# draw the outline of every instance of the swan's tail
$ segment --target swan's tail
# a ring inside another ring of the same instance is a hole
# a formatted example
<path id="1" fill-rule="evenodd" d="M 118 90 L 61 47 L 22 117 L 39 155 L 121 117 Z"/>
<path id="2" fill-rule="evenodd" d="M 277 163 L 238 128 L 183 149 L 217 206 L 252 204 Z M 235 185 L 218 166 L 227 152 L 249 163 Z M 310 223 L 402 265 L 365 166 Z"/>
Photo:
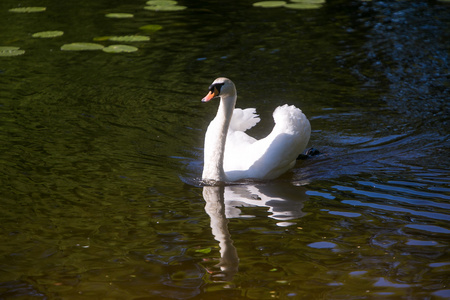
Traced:
<path id="1" fill-rule="evenodd" d="M 309 127 L 309 122 L 306 117 L 301 110 L 293 105 L 289 105 L 285 104 L 285 105 L 277 107 L 274 112 L 273 117 L 276 125 L 274 129 L 279 132 L 282 132 L 290 134 L 297 134 L 305 129 Z"/>
<path id="2" fill-rule="evenodd" d="M 231 119 L 230 124 L 229 130 L 234 131 L 243 131 L 243 132 L 251 128 L 257 124 L 260 120 L 259 116 L 256 113 L 256 109 L 254 108 L 248 108 L 243 110 L 243 109 L 236 108 L 233 113 L 233 115 Z"/>

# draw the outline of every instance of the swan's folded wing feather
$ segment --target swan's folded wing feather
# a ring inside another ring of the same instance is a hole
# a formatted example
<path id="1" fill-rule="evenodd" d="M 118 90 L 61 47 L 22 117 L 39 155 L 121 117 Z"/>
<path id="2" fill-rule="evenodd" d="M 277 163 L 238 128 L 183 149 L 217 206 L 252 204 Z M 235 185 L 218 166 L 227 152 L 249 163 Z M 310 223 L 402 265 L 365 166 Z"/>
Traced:
<path id="1" fill-rule="evenodd" d="M 292 168 L 295 163 L 297 156 L 306 148 L 310 135 L 310 124 L 306 117 L 301 110 L 293 106 L 284 105 L 277 108 L 273 113 L 275 125 L 271 133 L 266 137 L 251 144 L 249 151 L 251 153 L 254 160 L 249 168 L 248 172 L 251 177 L 257 177 L 263 179 L 270 179 L 275 178 Z"/>
<path id="2" fill-rule="evenodd" d="M 277 108 L 273 114 L 275 125 L 271 133 L 266 137 L 260 140 L 256 140 L 241 131 L 228 131 L 224 160 L 224 169 L 228 180 L 232 181 L 244 178 L 271 179 L 276 178 L 294 166 L 297 156 L 306 148 L 310 135 L 310 124 L 306 117 L 301 110 L 293 106 L 284 105 Z M 238 110 L 237 116 L 243 111 Z"/>
<path id="3" fill-rule="evenodd" d="M 243 132 L 255 126 L 260 120 L 259 116 L 257 115 L 256 110 L 255 108 L 251 108 L 243 109 L 237 108 L 233 111 L 233 115 L 231 119 L 230 124 L 229 130 L 232 131 L 243 131 Z"/>

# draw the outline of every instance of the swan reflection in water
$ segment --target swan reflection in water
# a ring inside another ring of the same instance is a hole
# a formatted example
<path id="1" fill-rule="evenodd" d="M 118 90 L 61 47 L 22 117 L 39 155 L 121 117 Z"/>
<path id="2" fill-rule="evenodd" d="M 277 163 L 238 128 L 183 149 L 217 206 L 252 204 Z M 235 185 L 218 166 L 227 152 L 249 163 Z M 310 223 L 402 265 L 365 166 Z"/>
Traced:
<path id="1" fill-rule="evenodd" d="M 306 189 L 286 184 L 279 184 L 275 185 L 244 185 L 222 186 L 203 186 L 203 197 L 206 202 L 205 209 L 211 220 L 210 224 L 215 240 L 219 241 L 220 253 L 220 262 L 215 266 L 221 269 L 212 275 L 213 279 L 217 281 L 231 281 L 233 277 L 238 271 L 239 258 L 228 228 L 228 218 L 250 218 L 250 215 L 243 215 L 240 208 L 243 207 L 268 207 L 269 217 L 278 221 L 277 226 L 285 226 L 296 225 L 292 221 L 305 215 L 302 210 L 304 202 L 307 200 Z"/>

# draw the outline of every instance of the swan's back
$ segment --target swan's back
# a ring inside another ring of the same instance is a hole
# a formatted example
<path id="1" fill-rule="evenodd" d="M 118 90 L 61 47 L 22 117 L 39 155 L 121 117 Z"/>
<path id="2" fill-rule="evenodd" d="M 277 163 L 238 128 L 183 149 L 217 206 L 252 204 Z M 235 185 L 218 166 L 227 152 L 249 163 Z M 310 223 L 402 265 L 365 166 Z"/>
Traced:
<path id="1" fill-rule="evenodd" d="M 272 131 L 267 137 L 260 140 L 256 140 L 246 134 L 242 131 L 229 131 L 226 144 L 224 162 L 224 170 L 228 180 L 233 181 L 245 178 L 266 179 L 274 179 L 293 167 L 299 154 L 303 152 L 306 147 L 310 137 L 311 128 L 308 120 L 301 110 L 293 106 L 284 105 L 277 107 L 273 114 L 275 125 Z"/>

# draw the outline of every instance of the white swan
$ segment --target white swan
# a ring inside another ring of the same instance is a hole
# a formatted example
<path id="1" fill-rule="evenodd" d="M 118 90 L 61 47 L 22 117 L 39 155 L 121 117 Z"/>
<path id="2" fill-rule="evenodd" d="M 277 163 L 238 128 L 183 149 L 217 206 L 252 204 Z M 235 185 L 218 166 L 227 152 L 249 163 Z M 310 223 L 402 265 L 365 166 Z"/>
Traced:
<path id="1" fill-rule="evenodd" d="M 254 108 L 244 109 L 234 109 L 237 97 L 235 85 L 231 80 L 222 77 L 216 79 L 209 88 L 209 94 L 203 98 L 201 102 L 207 102 L 216 97 L 220 97 L 220 103 L 216 117 L 212 120 L 205 135 L 204 156 L 204 167 L 202 177 L 203 182 L 228 182 L 247 178 L 265 180 L 273 179 L 281 175 L 294 166 L 298 156 L 306 147 L 310 137 L 311 128 L 308 120 L 301 110 L 293 106 L 284 105 L 276 108 L 273 114 L 275 125 L 271 133 L 266 137 L 260 140 L 255 139 L 244 132 L 257 124 L 260 120 Z"/>

